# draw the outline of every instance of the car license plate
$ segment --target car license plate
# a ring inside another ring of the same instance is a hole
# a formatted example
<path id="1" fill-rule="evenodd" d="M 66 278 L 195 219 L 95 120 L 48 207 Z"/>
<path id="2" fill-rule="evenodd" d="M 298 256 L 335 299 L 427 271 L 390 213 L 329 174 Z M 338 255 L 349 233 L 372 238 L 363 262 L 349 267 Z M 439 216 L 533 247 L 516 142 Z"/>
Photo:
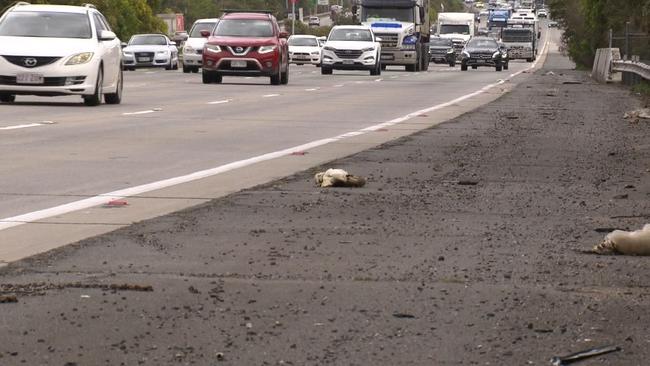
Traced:
<path id="1" fill-rule="evenodd" d="M 152 60 L 148 57 L 139 57 L 138 60 L 140 62 L 148 62 Z"/>
<path id="2" fill-rule="evenodd" d="M 231 61 L 231 67 L 241 68 L 245 68 L 247 66 L 247 62 L 243 60 L 235 60 Z"/>
<path id="3" fill-rule="evenodd" d="M 343 60 L 343 64 L 349 64 L 347 65 L 354 64 L 354 60 L 349 60 L 345 59 L 347 60 Z"/>
<path id="4" fill-rule="evenodd" d="M 392 55 L 383 55 L 383 53 L 380 57 L 381 60 L 393 60 L 394 58 L 394 56 Z"/>
<path id="5" fill-rule="evenodd" d="M 19 84 L 43 84 L 44 82 L 44 78 L 42 74 L 28 73 L 24 73 L 20 74 L 17 74 L 16 79 L 16 83 Z"/>
<path id="6" fill-rule="evenodd" d="M 485 60 L 481 59 L 479 59 L 478 58 L 477 63 L 485 63 Z"/>

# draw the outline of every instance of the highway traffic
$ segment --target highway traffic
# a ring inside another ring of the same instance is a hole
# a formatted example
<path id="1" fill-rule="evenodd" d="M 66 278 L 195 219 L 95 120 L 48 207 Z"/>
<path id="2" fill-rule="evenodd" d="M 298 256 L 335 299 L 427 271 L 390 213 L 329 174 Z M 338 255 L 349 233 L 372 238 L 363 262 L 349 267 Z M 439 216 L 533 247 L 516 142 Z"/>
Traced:
<path id="1" fill-rule="evenodd" d="M 427 72 L 407 72 L 401 67 L 387 67 L 380 76 L 370 76 L 366 71 L 338 71 L 332 75 L 321 75 L 319 67 L 290 65 L 290 81 L 288 85 L 269 85 L 267 78 L 224 77 L 223 84 L 202 84 L 201 73 L 184 73 L 180 70 L 141 69 L 124 73 L 124 90 L 122 104 L 88 109 L 76 96 L 51 98 L 32 96 L 18 96 L 14 104 L 0 104 L 0 132 L 2 143 L 0 229 L 7 229 L 28 222 L 45 220 L 68 223 L 61 215 L 101 205 L 116 196 L 148 196 L 153 191 L 194 180 L 193 175 L 208 176 L 295 152 L 309 154 L 309 148 L 337 141 L 345 144 L 350 136 L 366 135 L 369 142 L 352 148 L 349 152 L 359 151 L 396 137 L 383 129 L 386 122 L 405 133 L 426 127 L 426 114 L 418 111 L 454 104 L 458 98 L 466 98 L 506 82 L 537 64 L 512 60 L 509 70 L 500 72 L 487 67 L 462 73 L 459 67 L 431 64 Z M 146 215 L 123 212 L 100 231 L 156 215 L 152 207 Z M 213 194 L 195 191 L 185 192 L 181 190 L 180 196 L 188 200 L 174 210 L 198 203 L 198 198 L 212 198 Z M 292 172 L 307 168 L 304 156 L 296 156 L 287 172 Z M 341 156 L 341 152 L 332 149 L 318 155 L 317 164 Z M 106 223 L 101 216 L 74 217 L 73 222 L 88 220 L 101 226 Z M 263 183 L 265 178 L 249 171 L 246 175 L 248 183 Z M 231 192 L 242 182 L 231 181 Z"/>

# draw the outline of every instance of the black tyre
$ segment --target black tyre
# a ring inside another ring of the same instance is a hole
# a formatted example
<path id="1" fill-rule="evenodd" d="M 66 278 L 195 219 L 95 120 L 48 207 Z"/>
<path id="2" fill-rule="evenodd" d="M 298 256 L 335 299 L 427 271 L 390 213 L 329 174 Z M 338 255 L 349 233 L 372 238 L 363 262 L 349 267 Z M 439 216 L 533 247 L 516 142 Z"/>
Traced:
<path id="1" fill-rule="evenodd" d="M 191 70 L 192 73 L 197 73 L 199 72 L 199 68 L 197 65 L 195 68 L 194 66 Z"/>
<path id="2" fill-rule="evenodd" d="M 468 69 L 467 65 L 465 64 L 461 64 L 461 71 L 467 71 Z"/>
<path id="3" fill-rule="evenodd" d="M 97 80 L 96 82 L 94 94 L 89 96 L 83 96 L 84 104 L 88 106 L 96 106 L 100 105 L 103 97 L 103 70 L 100 68 L 98 72 Z"/>
<path id="4" fill-rule="evenodd" d="M 194 70 L 190 67 L 183 65 L 183 73 L 189 73 L 193 71 Z"/>
<path id="5" fill-rule="evenodd" d="M 219 84 L 221 84 L 223 80 L 223 76 L 218 74 L 213 76 L 213 82 Z"/>
<path id="6" fill-rule="evenodd" d="M 280 85 L 281 81 L 282 73 L 281 69 L 280 69 L 277 74 L 270 76 L 270 81 L 271 85 Z"/>
<path id="7" fill-rule="evenodd" d="M 409 72 L 415 72 L 416 70 L 416 65 L 405 65 L 405 70 Z"/>
<path id="8" fill-rule="evenodd" d="M 334 72 L 333 71 L 331 68 L 323 66 L 321 66 L 321 74 L 324 75 L 330 75 Z"/>
<path id="9" fill-rule="evenodd" d="M 479 67 L 475 65 L 474 65 L 470 67 L 475 70 Z"/>
<path id="10" fill-rule="evenodd" d="M 500 65 L 496 66 L 495 68 L 497 72 L 501 72 L 502 70 L 502 66 Z"/>
<path id="11" fill-rule="evenodd" d="M 455 67 L 455 62 L 450 62 L 449 65 L 449 67 Z"/>
<path id="12" fill-rule="evenodd" d="M 203 84 L 209 84 L 211 83 L 216 82 L 216 75 L 215 73 L 204 70 L 203 69 L 202 76 L 202 80 Z"/>
<path id="13" fill-rule="evenodd" d="M 381 70 L 386 70 L 387 66 L 388 65 L 382 64 L 381 65 Z"/>
<path id="14" fill-rule="evenodd" d="M 287 85 L 289 81 L 289 69 L 287 64 L 287 68 L 283 74 L 282 73 L 281 79 L 280 81 L 282 85 Z"/>
<path id="15" fill-rule="evenodd" d="M 0 94 L 0 102 L 7 103 L 11 103 L 15 101 L 15 95 L 9 94 Z"/>
<path id="16" fill-rule="evenodd" d="M 120 104 L 121 102 L 123 90 L 123 74 L 121 70 L 118 77 L 117 87 L 115 93 L 109 93 L 105 94 L 104 99 L 105 103 L 108 104 Z"/>
<path id="17" fill-rule="evenodd" d="M 533 58 L 528 58 L 527 57 L 526 62 L 530 63 L 533 62 Z"/>
<path id="18" fill-rule="evenodd" d="M 505 70 L 508 70 L 509 68 L 509 63 L 505 63 L 503 66 L 504 71 Z"/>

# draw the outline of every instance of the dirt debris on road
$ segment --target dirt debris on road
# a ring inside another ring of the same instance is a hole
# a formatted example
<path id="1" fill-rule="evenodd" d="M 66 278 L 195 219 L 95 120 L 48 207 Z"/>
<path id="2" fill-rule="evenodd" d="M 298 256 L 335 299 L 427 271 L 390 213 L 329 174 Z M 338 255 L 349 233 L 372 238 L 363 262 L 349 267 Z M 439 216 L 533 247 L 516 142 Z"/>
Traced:
<path id="1" fill-rule="evenodd" d="M 648 257 L 584 255 L 603 236 L 595 229 L 642 227 L 649 211 L 650 125 L 622 123 L 624 112 L 638 108 L 639 102 L 618 86 L 593 84 L 584 73 L 557 66 L 551 56 L 545 69 L 529 75 L 527 81 L 497 101 L 436 127 L 330 164 L 369 178 L 365 187 L 313 190 L 313 176 L 317 168 L 193 208 L 138 224 L 1 268 L 0 283 L 15 285 L 34 283 L 146 284 L 156 291 L 126 291 L 68 286 L 0 305 L 0 365 L 215 365 L 450 365 L 548 365 L 551 356 L 616 343 L 623 351 L 592 358 L 583 364 L 643 365 L 650 359 Z M 624 192 L 628 199 L 611 199 Z M 577 83 L 561 83 L 566 76 Z"/>

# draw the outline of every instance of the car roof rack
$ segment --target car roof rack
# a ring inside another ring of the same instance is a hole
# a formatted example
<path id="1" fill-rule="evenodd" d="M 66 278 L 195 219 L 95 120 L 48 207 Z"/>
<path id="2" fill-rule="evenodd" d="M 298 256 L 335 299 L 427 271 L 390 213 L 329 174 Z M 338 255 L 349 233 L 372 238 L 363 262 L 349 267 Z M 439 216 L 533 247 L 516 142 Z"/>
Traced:
<path id="1" fill-rule="evenodd" d="M 85 7 L 88 8 L 97 9 L 96 5 L 89 3 L 85 3 L 81 5 Z"/>

